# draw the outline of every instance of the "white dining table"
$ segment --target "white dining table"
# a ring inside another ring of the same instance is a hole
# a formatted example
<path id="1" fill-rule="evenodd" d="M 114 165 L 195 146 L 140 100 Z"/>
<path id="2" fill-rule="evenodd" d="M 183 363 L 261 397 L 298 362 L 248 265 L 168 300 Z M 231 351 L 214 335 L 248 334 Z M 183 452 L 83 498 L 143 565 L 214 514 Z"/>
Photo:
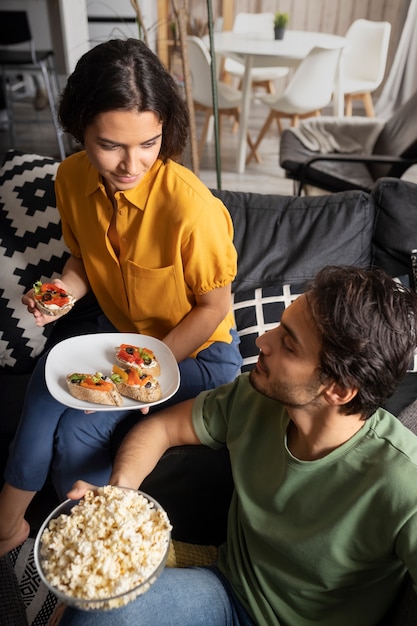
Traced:
<path id="1" fill-rule="evenodd" d="M 239 127 L 237 159 L 237 173 L 243 173 L 245 169 L 246 157 L 246 143 L 252 93 L 250 76 L 252 68 L 277 66 L 296 67 L 308 54 L 313 47 L 318 46 L 333 48 L 343 48 L 346 43 L 345 37 L 324 33 L 292 30 L 287 29 L 283 40 L 263 39 L 252 36 L 238 34 L 231 31 L 218 32 L 213 34 L 214 52 L 217 56 L 228 56 L 244 64 L 245 70 L 242 82 L 242 104 Z M 343 89 L 338 71 L 336 77 L 333 100 L 334 106 L 334 115 L 343 116 L 344 105 Z M 205 42 L 209 45 L 208 37 Z"/>

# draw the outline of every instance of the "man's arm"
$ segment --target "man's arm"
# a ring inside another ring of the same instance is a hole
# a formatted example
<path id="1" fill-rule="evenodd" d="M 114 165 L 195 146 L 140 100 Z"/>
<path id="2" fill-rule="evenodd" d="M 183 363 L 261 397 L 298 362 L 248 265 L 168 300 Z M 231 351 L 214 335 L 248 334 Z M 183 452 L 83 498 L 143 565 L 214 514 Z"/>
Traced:
<path id="1" fill-rule="evenodd" d="M 123 441 L 116 456 L 109 484 L 126 487 L 138 488 L 144 479 L 154 468 L 159 460 L 166 450 L 174 446 L 183 445 L 199 444 L 200 442 L 195 433 L 192 421 L 192 407 L 195 400 L 189 400 L 173 406 L 152 416 L 143 419 L 131 429 Z"/>
<path id="2" fill-rule="evenodd" d="M 124 439 L 118 451 L 114 462 L 113 469 L 109 484 L 122 487 L 139 488 L 143 480 L 154 468 L 159 460 L 166 450 L 174 446 L 183 445 L 195 445 L 200 444 L 192 423 L 192 409 L 194 400 L 187 400 L 141 420 L 129 432 Z M 77 481 L 67 496 L 75 500 L 82 497 L 87 489 L 93 487 L 84 481 Z"/>

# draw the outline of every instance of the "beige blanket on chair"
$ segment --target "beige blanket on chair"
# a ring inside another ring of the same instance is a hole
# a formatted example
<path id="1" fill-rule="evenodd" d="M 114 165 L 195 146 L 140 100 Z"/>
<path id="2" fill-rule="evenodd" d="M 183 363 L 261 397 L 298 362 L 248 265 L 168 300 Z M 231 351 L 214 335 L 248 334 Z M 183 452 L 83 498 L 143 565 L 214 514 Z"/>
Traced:
<path id="1" fill-rule="evenodd" d="M 299 126 L 291 129 L 307 149 L 321 153 L 358 153 L 371 154 L 375 143 L 386 121 L 373 118 L 369 118 L 356 116 L 343 118 L 337 118 L 329 116 L 322 116 L 300 122 Z"/>

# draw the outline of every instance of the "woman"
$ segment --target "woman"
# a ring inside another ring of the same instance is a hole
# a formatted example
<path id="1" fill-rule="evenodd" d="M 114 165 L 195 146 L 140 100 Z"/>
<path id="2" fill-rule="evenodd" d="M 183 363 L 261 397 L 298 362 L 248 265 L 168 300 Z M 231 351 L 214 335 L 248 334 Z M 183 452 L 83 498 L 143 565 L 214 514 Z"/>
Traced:
<path id="1" fill-rule="evenodd" d="M 236 273 L 236 256 L 231 219 L 224 205 L 187 169 L 176 162 L 185 147 L 188 128 L 188 112 L 172 78 L 158 59 L 143 42 L 131 39 L 110 41 L 93 48 L 80 59 L 63 92 L 59 112 L 61 124 L 85 149 L 64 160 L 57 171 L 56 196 L 62 223 L 63 235 L 71 255 L 56 283 L 79 299 L 92 291 L 102 310 L 97 331 L 135 332 L 157 337 L 171 349 L 179 365 L 181 384 L 173 402 L 193 397 L 200 391 L 232 380 L 238 372 L 241 362 L 231 308 L 231 285 Z M 123 411 L 86 413 L 67 408 L 53 399 L 47 391 L 44 378 L 44 359 L 40 359 L 29 385 L 20 425 L 13 443 L 5 473 L 5 484 L 0 495 L 0 555 L 25 540 L 30 529 L 23 517 L 30 501 L 44 483 L 50 469 L 58 496 L 63 497 L 76 479 L 83 478 L 95 484 L 106 484 L 111 468 L 109 441 L 116 426 L 128 413 Z M 31 290 L 22 298 L 39 327 L 52 320 L 37 309 Z"/>

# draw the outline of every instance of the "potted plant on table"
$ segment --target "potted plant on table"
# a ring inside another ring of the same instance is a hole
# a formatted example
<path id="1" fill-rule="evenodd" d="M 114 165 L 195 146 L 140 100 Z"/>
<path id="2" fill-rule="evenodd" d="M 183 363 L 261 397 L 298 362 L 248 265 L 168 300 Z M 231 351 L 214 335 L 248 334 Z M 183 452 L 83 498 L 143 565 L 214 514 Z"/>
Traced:
<path id="1" fill-rule="evenodd" d="M 274 39 L 283 39 L 285 32 L 287 26 L 289 21 L 289 14 L 285 13 L 277 12 L 274 16 Z"/>

